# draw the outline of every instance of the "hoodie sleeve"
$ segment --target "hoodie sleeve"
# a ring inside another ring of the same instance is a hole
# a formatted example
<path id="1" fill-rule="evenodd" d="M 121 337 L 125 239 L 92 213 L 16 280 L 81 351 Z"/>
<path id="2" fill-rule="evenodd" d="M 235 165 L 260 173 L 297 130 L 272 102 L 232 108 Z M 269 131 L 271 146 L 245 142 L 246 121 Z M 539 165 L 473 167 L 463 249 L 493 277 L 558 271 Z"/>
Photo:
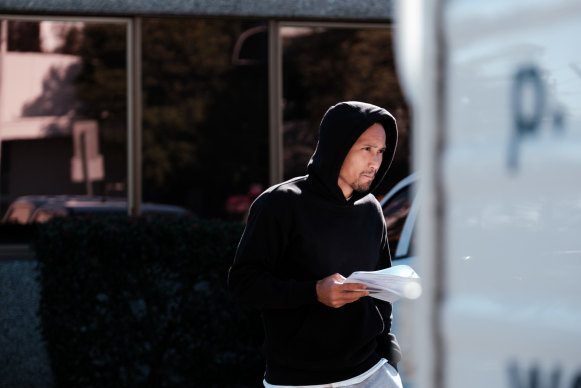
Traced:
<path id="1" fill-rule="evenodd" d="M 279 193 L 270 192 L 262 195 L 252 205 L 244 232 L 240 241 L 233 264 L 229 270 L 228 281 L 228 288 L 232 300 L 263 309 L 295 308 L 307 304 L 316 302 L 316 281 L 287 279 L 276 270 L 281 267 L 280 262 L 284 257 L 289 240 L 291 221 L 288 212 L 288 203 L 279 200 Z"/>
<path id="2" fill-rule="evenodd" d="M 392 304 L 388 302 L 377 299 L 373 299 L 383 316 L 385 324 L 385 329 L 377 336 L 377 352 L 380 356 L 385 358 L 393 367 L 397 369 L 397 364 L 401 359 L 401 350 L 395 335 L 391 333 L 392 315 Z M 382 261 L 379 269 L 391 267 L 391 259 L 389 251 L 389 247 L 387 237 L 387 233 L 384 233 L 381 252 Z"/>

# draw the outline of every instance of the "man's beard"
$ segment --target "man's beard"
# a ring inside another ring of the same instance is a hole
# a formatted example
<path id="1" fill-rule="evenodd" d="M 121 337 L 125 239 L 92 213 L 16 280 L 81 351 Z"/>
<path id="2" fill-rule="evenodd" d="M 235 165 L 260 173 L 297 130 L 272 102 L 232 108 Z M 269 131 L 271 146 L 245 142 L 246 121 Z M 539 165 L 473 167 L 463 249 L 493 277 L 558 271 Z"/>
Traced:
<path id="1" fill-rule="evenodd" d="M 356 184 L 352 186 L 352 187 L 355 192 L 362 193 L 369 191 L 371 184 L 371 182 L 367 184 L 362 184 L 357 182 Z"/>
<path id="2" fill-rule="evenodd" d="M 359 181 L 354 182 L 351 186 L 352 189 L 356 192 L 360 193 L 364 193 L 370 190 L 371 185 L 373 182 L 375 178 L 375 173 L 374 175 L 374 179 L 369 181 L 368 183 L 363 183 Z"/>

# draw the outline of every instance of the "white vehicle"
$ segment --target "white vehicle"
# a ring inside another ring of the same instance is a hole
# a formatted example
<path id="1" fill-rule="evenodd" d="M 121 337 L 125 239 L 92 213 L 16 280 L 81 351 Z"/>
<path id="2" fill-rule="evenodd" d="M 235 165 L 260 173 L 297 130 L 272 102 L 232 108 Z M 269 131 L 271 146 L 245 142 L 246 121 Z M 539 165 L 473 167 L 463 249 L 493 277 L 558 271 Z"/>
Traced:
<path id="1" fill-rule="evenodd" d="M 413 248 L 413 244 L 415 225 L 419 207 L 419 201 L 414 187 L 417 183 L 417 174 L 413 173 L 408 176 L 399 182 L 381 199 L 380 203 L 386 223 L 391 256 L 394 265 L 398 265 L 403 264 L 413 266 L 415 261 Z"/>
<path id="2" fill-rule="evenodd" d="M 413 359 L 416 387 L 427 388 L 581 388 L 581 178 L 581 2 L 577 0 L 449 1 L 401 0 L 396 3 L 396 55 L 404 89 L 413 110 L 413 167 L 422 174 L 417 186 L 422 209 L 417 221 L 416 253 L 418 258 L 415 268 L 422 279 L 423 295 L 413 303 Z"/>
<path id="3" fill-rule="evenodd" d="M 419 202 L 415 188 L 417 181 L 417 174 L 413 173 L 400 181 L 381 199 L 380 203 L 386 223 L 392 261 L 392 266 L 406 264 L 416 269 L 415 232 L 415 227 L 419 206 Z M 414 317 L 412 308 L 416 300 L 400 299 L 393 304 L 393 319 L 391 329 L 396 335 L 404 356 L 397 366 L 405 388 L 413 388 L 415 379 L 414 356 L 413 342 L 415 334 L 413 328 L 409 323 L 413 321 Z"/>

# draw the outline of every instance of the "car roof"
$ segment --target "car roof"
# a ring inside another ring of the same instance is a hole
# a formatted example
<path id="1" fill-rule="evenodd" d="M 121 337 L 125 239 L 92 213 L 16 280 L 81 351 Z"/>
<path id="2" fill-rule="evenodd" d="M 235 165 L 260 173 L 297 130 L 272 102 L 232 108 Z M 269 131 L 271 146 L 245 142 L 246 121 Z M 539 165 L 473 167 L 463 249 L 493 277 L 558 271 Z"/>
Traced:
<path id="1" fill-rule="evenodd" d="M 40 219 L 47 220 L 55 216 L 59 216 L 104 213 L 127 213 L 127 199 L 123 197 L 72 196 L 63 195 L 61 196 L 25 196 L 17 198 L 13 203 L 16 207 L 20 204 L 33 204 L 34 208 L 27 222 L 34 222 Z M 176 205 L 152 203 L 143 203 L 141 208 L 143 214 L 179 214 L 188 215 L 192 214 L 189 210 Z"/>

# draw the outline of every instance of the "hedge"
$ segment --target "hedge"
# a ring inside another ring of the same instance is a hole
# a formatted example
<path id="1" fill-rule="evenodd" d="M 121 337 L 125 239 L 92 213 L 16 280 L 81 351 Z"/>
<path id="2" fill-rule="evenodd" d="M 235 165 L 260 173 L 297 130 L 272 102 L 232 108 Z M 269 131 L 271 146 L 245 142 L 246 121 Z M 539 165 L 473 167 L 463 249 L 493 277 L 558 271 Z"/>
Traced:
<path id="1" fill-rule="evenodd" d="M 33 245 L 38 261 L 42 291 L 40 309 L 43 333 L 57 387 L 261 387 L 264 364 L 260 351 L 263 333 L 258 311 L 229 302 L 226 287 L 227 272 L 243 229 L 243 224 L 203 220 L 182 216 L 127 217 L 120 214 L 90 218 L 59 218 L 39 227 Z"/>

